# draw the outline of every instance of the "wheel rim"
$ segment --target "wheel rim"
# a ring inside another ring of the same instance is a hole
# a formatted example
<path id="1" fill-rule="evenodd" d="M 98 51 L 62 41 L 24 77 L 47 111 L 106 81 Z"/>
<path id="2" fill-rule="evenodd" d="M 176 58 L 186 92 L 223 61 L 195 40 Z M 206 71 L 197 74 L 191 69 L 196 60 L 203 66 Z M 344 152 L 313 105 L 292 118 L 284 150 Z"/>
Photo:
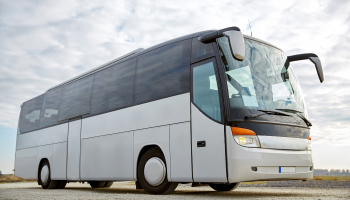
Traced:
<path id="1" fill-rule="evenodd" d="M 41 181 L 42 183 L 46 183 L 49 177 L 49 169 L 47 165 L 44 165 L 41 170 Z"/>
<path id="2" fill-rule="evenodd" d="M 164 181 L 166 173 L 166 168 L 164 163 L 161 159 L 157 157 L 152 157 L 154 158 L 150 158 L 146 163 L 144 169 L 144 175 L 146 180 L 149 184 L 153 186 L 157 186 L 161 184 Z"/>

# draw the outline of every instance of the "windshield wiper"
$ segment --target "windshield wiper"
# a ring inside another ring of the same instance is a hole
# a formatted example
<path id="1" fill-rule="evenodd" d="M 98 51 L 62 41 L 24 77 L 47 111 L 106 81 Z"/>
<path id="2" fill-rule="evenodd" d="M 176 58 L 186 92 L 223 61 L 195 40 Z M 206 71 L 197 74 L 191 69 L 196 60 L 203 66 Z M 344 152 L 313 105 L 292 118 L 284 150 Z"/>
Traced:
<path id="1" fill-rule="evenodd" d="M 286 112 L 290 112 L 295 114 L 303 120 L 307 125 L 308 126 L 312 126 L 312 123 L 301 114 L 299 114 L 303 112 L 297 110 L 291 109 L 275 109 L 278 110 L 284 111 Z"/>
<path id="2" fill-rule="evenodd" d="M 245 116 L 244 119 L 256 118 L 261 116 L 262 115 L 266 115 L 266 113 L 257 113 L 259 114 L 254 114 Z"/>
<path id="3" fill-rule="evenodd" d="M 296 113 L 296 115 L 300 117 L 307 125 L 308 126 L 312 126 L 312 123 L 302 115 L 300 113 Z"/>
<path id="4" fill-rule="evenodd" d="M 278 110 L 294 113 L 302 113 L 302 111 L 291 109 L 275 109 Z"/>
<path id="5" fill-rule="evenodd" d="M 262 115 L 267 115 L 265 114 L 274 115 L 279 115 L 288 116 L 292 116 L 285 113 L 276 111 L 268 110 L 257 110 L 263 113 L 259 113 L 245 116 L 244 119 L 256 118 L 261 116 Z"/>
<path id="6" fill-rule="evenodd" d="M 264 112 L 268 114 L 277 115 L 290 116 L 291 118 L 291 115 L 287 114 L 286 113 L 273 110 L 257 110 L 263 112 Z"/>

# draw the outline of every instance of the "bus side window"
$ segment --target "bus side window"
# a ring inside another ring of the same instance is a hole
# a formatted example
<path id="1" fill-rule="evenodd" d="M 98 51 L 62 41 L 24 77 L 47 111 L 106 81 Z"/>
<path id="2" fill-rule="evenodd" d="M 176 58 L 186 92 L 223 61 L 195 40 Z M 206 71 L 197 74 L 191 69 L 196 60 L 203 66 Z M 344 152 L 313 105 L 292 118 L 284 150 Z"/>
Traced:
<path id="1" fill-rule="evenodd" d="M 192 39 L 192 48 L 191 59 L 191 63 L 198 62 L 196 61 L 202 60 L 207 58 L 215 56 L 214 55 L 214 53 L 212 43 L 205 44 L 199 41 L 197 37 Z"/>
<path id="2" fill-rule="evenodd" d="M 89 113 L 90 109 L 91 93 L 93 79 L 93 75 L 90 75 L 90 76 L 80 79 L 65 86 L 64 87 L 62 92 L 62 96 L 60 102 L 59 110 L 58 121 L 60 121 L 83 115 Z"/>
<path id="3" fill-rule="evenodd" d="M 185 93 L 190 91 L 190 54 L 191 40 L 187 40 L 168 45 L 151 51 L 139 56 L 136 70 L 135 81 L 135 87 L 134 98 L 135 104 L 143 103 L 180 94 Z"/>
<path id="4" fill-rule="evenodd" d="M 136 64 L 136 58 L 135 58 L 113 66 L 96 73 L 94 80 L 92 92 L 91 107 L 90 114 L 97 114 L 114 110 L 133 105 L 133 92 L 134 76 Z"/>
<path id="5" fill-rule="evenodd" d="M 209 59 L 210 62 L 206 61 L 199 63 L 199 65 L 193 67 L 193 103 L 201 110 L 206 114 L 217 121 L 221 121 L 220 108 L 220 103 L 218 89 L 214 67 L 213 63 L 214 59 Z"/>
<path id="6" fill-rule="evenodd" d="M 23 133 L 35 130 L 39 128 L 39 124 L 40 114 L 43 98 L 44 95 L 39 96 L 24 103 L 23 103 L 20 116 L 19 125 L 20 133 Z"/>
<path id="7" fill-rule="evenodd" d="M 58 124 L 58 110 L 59 104 L 62 88 L 59 88 L 52 91 L 50 91 L 44 94 L 44 98 L 40 116 L 40 128 L 41 128 Z"/>

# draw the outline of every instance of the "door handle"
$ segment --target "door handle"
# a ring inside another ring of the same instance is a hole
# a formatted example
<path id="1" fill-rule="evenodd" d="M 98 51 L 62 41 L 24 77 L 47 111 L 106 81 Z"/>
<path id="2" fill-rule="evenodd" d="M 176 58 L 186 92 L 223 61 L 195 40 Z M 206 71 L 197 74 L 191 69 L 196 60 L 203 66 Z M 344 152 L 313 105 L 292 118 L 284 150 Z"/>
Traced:
<path id="1" fill-rule="evenodd" d="M 206 147 L 206 141 L 197 141 L 197 147 Z"/>

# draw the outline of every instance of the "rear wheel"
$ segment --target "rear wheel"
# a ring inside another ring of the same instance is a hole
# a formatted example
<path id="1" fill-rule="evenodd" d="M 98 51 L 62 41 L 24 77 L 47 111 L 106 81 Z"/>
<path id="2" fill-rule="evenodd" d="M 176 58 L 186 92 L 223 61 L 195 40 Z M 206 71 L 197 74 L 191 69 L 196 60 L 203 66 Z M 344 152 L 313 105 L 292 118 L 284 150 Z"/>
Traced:
<path id="1" fill-rule="evenodd" d="M 67 183 L 67 181 L 63 180 L 59 180 L 61 181 L 58 181 L 56 188 L 57 189 L 64 189 Z"/>
<path id="2" fill-rule="evenodd" d="M 167 194 L 172 192 L 177 188 L 178 183 L 168 182 L 167 178 L 166 163 L 165 158 L 160 148 L 152 148 L 145 153 L 141 158 L 138 165 L 138 180 L 142 188 L 147 192 L 153 194 Z"/>
<path id="3" fill-rule="evenodd" d="M 223 184 L 215 184 L 212 183 L 208 185 L 213 189 L 217 191 L 230 191 L 235 189 L 241 184 L 239 183 Z"/>
<path id="4" fill-rule="evenodd" d="M 89 183 L 92 188 L 103 188 L 106 183 L 105 181 L 90 181 Z"/>
<path id="5" fill-rule="evenodd" d="M 41 183 L 42 188 L 45 189 L 52 189 L 56 188 L 58 181 L 52 180 L 50 174 L 51 174 L 50 170 L 50 166 L 48 160 L 44 160 L 41 165 L 40 167 L 39 176 L 38 182 Z"/>
<path id="6" fill-rule="evenodd" d="M 102 187 L 108 188 L 112 186 L 113 182 L 106 182 L 104 186 Z"/>

